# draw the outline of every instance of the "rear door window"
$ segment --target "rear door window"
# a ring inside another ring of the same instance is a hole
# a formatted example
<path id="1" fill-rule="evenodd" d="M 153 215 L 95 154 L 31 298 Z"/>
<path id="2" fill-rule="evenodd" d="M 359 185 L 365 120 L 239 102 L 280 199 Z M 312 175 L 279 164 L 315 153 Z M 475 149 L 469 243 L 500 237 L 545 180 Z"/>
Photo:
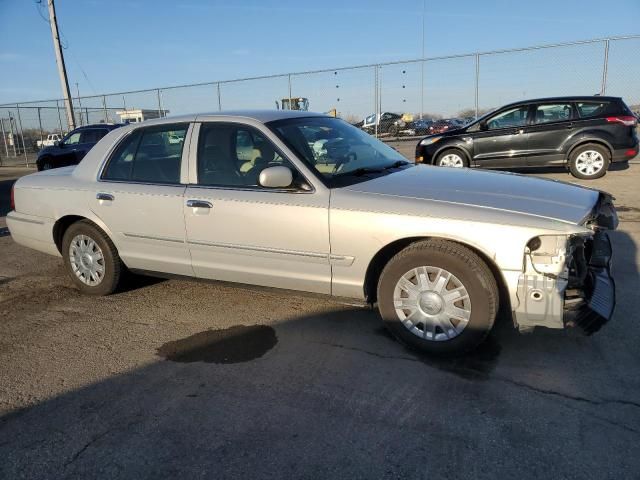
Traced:
<path id="1" fill-rule="evenodd" d="M 129 135 L 115 150 L 102 176 L 103 180 L 130 181 L 144 183 L 169 184 L 180 184 L 180 167 L 184 140 L 188 128 L 187 124 L 173 124 L 141 129 Z"/>
<path id="2" fill-rule="evenodd" d="M 534 124 L 538 124 L 558 122 L 569 120 L 573 117 L 572 106 L 570 103 L 558 103 L 556 104 L 544 104 L 536 105 L 534 109 L 533 122 Z"/>

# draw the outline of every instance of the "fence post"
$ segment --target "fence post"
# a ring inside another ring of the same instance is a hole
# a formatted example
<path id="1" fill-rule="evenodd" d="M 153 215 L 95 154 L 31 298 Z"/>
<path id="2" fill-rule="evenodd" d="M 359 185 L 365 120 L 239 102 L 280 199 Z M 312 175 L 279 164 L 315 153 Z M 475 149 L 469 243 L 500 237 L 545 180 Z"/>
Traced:
<path id="1" fill-rule="evenodd" d="M 159 118 L 163 118 L 162 109 L 161 93 L 160 89 L 157 89 L 158 108 L 158 112 Z"/>
<path id="2" fill-rule="evenodd" d="M 56 106 L 58 115 L 59 123 L 60 135 L 62 138 L 63 134 L 63 130 L 61 117 L 60 112 L 59 100 L 56 100 Z"/>
<path id="3" fill-rule="evenodd" d="M 604 42 L 604 58 L 603 71 L 601 87 L 601 95 L 605 95 L 606 91 L 608 72 L 608 63 L 609 49 L 610 39 L 605 39 Z"/>
<path id="4" fill-rule="evenodd" d="M 16 142 L 14 138 L 14 119 L 10 111 L 8 111 L 9 123 L 9 129 L 10 141 L 11 145 L 13 148 L 13 158 L 17 157 L 16 146 Z"/>
<path id="5" fill-rule="evenodd" d="M 23 152 L 25 159 L 25 165 L 28 166 L 28 160 L 25 143 L 24 138 L 24 132 L 21 120 L 20 109 L 19 104 L 16 104 L 18 120 L 18 124 L 20 131 L 21 142 L 22 144 Z"/>
<path id="6" fill-rule="evenodd" d="M 102 99 L 104 115 L 104 122 L 107 123 L 108 123 L 108 117 L 106 103 L 106 98 L 103 94 Z"/>
<path id="7" fill-rule="evenodd" d="M 218 110 L 221 111 L 221 95 L 220 82 L 218 82 L 217 85 L 217 90 L 218 106 Z"/>
<path id="8" fill-rule="evenodd" d="M 4 127 L 4 119 L 0 117 L 0 127 L 2 134 L 5 150 L 6 157 L 10 156 L 9 155 L 9 151 L 8 150 L 6 134 Z"/>
<path id="9" fill-rule="evenodd" d="M 479 107 L 479 76 L 480 60 L 480 56 L 477 52 L 475 55 L 475 118 L 478 119 Z"/>
<path id="10" fill-rule="evenodd" d="M 291 78 L 291 74 L 289 74 L 288 77 L 288 91 L 289 105 L 289 109 L 292 110 L 293 110 L 292 101 L 292 95 Z"/>
<path id="11" fill-rule="evenodd" d="M 41 108 L 39 107 L 37 107 L 38 119 L 39 123 L 40 137 L 41 144 L 42 144 L 43 138 L 43 131 L 41 117 Z"/>
<path id="12" fill-rule="evenodd" d="M 374 64 L 374 123 L 374 130 L 376 139 L 378 135 L 378 66 Z M 365 120 L 366 122 L 366 117 Z"/>

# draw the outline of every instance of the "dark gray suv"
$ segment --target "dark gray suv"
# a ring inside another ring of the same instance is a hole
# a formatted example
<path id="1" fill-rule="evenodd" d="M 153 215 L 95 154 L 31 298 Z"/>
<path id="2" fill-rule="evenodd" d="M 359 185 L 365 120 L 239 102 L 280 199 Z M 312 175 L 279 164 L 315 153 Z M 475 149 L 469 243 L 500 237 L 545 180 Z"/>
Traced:
<path id="1" fill-rule="evenodd" d="M 497 109 L 465 127 L 426 137 L 420 141 L 416 148 L 416 162 L 453 167 L 512 168 L 564 165 L 578 178 L 591 179 L 604 176 L 611 162 L 625 162 L 638 155 L 637 119 L 621 98 L 598 96 L 560 97 L 520 101 Z"/>

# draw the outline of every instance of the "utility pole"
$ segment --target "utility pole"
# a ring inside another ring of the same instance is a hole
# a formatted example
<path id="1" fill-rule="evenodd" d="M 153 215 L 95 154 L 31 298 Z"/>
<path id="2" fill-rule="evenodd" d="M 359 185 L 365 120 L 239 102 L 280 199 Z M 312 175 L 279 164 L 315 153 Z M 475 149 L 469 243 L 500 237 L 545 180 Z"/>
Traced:
<path id="1" fill-rule="evenodd" d="M 54 0 L 47 0 L 49 12 L 49 21 L 51 29 L 54 47 L 61 85 L 63 92 L 65 107 L 67 115 L 67 121 L 69 130 L 75 129 L 75 121 L 69 86 L 63 54 L 60 42 L 56 15 L 55 13 Z"/>

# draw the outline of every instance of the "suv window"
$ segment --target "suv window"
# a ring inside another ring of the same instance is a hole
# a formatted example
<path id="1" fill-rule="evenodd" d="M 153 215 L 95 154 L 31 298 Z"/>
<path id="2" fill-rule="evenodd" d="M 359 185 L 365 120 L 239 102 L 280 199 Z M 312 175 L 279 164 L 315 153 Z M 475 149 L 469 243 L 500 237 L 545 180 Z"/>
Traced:
<path id="1" fill-rule="evenodd" d="M 96 143 L 108 133 L 108 130 L 104 129 L 90 129 L 82 131 L 80 143 Z"/>
<path id="2" fill-rule="evenodd" d="M 64 140 L 64 144 L 67 145 L 75 145 L 80 143 L 81 132 L 73 132 Z"/>
<path id="3" fill-rule="evenodd" d="M 577 107 L 579 114 L 581 118 L 597 116 L 604 113 L 608 108 L 610 102 L 578 102 Z"/>
<path id="4" fill-rule="evenodd" d="M 515 127 L 525 125 L 527 121 L 527 115 L 529 107 L 527 104 L 522 106 L 516 107 L 499 113 L 487 121 L 487 126 L 489 130 L 511 127 Z"/>
<path id="5" fill-rule="evenodd" d="M 545 123 L 558 122 L 571 119 L 572 117 L 572 107 L 570 103 L 560 103 L 558 104 L 546 104 L 536 105 L 534 110 L 533 121 L 534 124 L 540 124 Z"/>
<path id="6" fill-rule="evenodd" d="M 102 178 L 108 180 L 131 181 L 147 183 L 180 184 L 180 169 L 182 150 L 188 126 L 184 124 L 174 124 L 140 129 L 135 131 L 123 140 L 116 149 L 103 173 Z"/>
<path id="7" fill-rule="evenodd" d="M 294 185 L 300 176 L 289 162 L 281 156 L 272 143 L 256 130 L 243 125 L 217 124 L 202 124 L 200 129 L 197 158 L 198 180 L 199 185 L 213 186 L 261 188 L 258 184 L 258 178 L 261 171 L 270 166 L 283 165 L 289 167 L 294 173 Z"/>

